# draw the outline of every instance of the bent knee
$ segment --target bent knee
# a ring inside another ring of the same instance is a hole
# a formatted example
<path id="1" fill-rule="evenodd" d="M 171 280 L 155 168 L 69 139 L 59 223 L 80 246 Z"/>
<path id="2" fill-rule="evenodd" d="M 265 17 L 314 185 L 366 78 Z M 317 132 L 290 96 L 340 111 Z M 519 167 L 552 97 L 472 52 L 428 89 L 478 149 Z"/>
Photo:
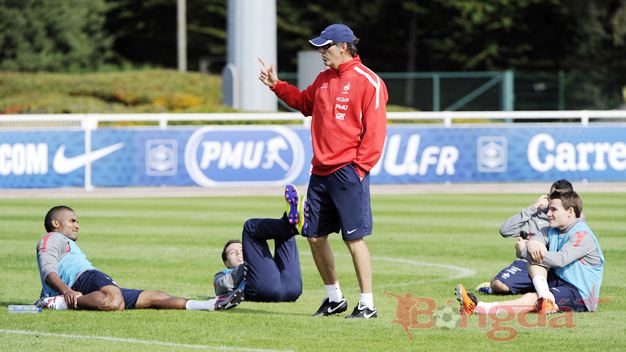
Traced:
<path id="1" fill-rule="evenodd" d="M 282 298 L 281 297 L 281 301 L 286 302 L 294 302 L 299 298 L 302 293 L 302 288 L 300 287 L 301 288 L 297 288 L 286 291 Z"/>
<path id="2" fill-rule="evenodd" d="M 249 233 L 253 232 L 256 226 L 256 223 L 253 219 L 249 219 L 245 221 L 243 227 L 243 233 Z"/>
<path id="3" fill-rule="evenodd" d="M 510 288 L 505 284 L 499 280 L 494 278 L 491 282 L 490 286 L 494 293 L 505 294 L 510 293 Z"/>
<path id="4" fill-rule="evenodd" d="M 310 245 L 313 246 L 319 246 L 324 245 L 327 241 L 327 237 L 325 236 L 323 237 L 307 237 L 307 239 Z"/>
<path id="5" fill-rule="evenodd" d="M 122 296 L 112 295 L 108 294 L 110 295 L 105 295 L 105 297 L 99 306 L 100 310 L 105 311 L 121 311 L 125 309 L 125 304 L 124 300 Z"/>

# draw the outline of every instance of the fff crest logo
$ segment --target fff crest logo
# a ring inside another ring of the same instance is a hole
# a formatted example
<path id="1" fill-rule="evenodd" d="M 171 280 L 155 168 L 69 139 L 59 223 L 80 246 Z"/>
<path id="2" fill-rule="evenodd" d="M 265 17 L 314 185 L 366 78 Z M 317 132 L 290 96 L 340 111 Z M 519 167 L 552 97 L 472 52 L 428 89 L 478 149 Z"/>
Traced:
<path id="1" fill-rule="evenodd" d="M 304 168 L 304 148 L 300 139 L 294 131 L 286 127 L 279 126 L 262 129 L 255 127 L 218 127 L 210 126 L 196 130 L 188 140 L 185 150 L 185 166 L 191 178 L 199 185 L 207 187 L 223 184 L 254 184 L 281 185 L 293 182 Z"/>
<path id="2" fill-rule="evenodd" d="M 507 169 L 507 138 L 500 136 L 486 136 L 482 137 L 479 137 L 477 141 L 477 150 L 478 148 L 477 157 L 477 165 L 478 171 L 487 173 L 492 172 L 505 172 Z"/>

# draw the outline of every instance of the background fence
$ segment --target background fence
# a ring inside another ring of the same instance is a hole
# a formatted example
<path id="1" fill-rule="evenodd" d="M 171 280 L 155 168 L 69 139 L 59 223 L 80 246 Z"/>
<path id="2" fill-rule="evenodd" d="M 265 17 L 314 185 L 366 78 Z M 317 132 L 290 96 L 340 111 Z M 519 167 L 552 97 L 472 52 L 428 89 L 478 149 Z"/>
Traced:
<path id="1" fill-rule="evenodd" d="M 605 109 L 609 107 L 615 109 L 626 109 L 626 86 L 622 86 L 616 77 L 597 80 L 592 74 L 580 72 L 549 72 L 488 71 L 484 72 L 382 72 L 378 74 L 385 80 L 389 94 L 389 104 L 425 111 L 463 111 L 562 110 Z M 278 76 L 293 84 L 297 84 L 297 73 L 282 73 Z"/>

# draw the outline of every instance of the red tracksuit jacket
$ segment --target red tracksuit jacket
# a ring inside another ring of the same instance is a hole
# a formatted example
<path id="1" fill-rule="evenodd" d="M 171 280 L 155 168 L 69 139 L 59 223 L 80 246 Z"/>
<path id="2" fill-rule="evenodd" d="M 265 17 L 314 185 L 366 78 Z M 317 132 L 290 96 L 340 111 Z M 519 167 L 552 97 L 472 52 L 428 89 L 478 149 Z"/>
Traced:
<path id="1" fill-rule="evenodd" d="M 273 89 L 277 96 L 287 104 L 307 116 L 312 116 L 311 128 L 313 152 L 312 173 L 321 176 L 329 175 L 349 163 L 354 163 L 358 173 L 362 176 L 372 168 L 380 158 L 386 135 L 386 105 L 388 96 L 385 84 L 375 73 L 361 63 L 358 55 L 350 61 L 339 66 L 338 70 L 330 68 L 320 73 L 312 84 L 303 91 L 299 91 L 296 87 L 283 81 L 278 81 Z"/>

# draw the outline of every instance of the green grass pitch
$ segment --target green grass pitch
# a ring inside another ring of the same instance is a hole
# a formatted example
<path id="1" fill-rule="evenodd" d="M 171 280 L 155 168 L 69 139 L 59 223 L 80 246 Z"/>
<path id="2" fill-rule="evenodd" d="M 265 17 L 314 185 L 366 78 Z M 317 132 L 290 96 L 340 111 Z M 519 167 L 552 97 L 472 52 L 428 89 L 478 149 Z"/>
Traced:
<path id="1" fill-rule="evenodd" d="M 475 315 L 465 325 L 448 327 L 438 323 L 428 328 L 428 313 L 409 319 L 413 342 L 396 320 L 397 300 L 384 291 L 437 303 L 437 312 L 442 312 L 449 302 L 456 311 L 453 288 L 460 281 L 470 288 L 490 278 L 513 259 L 513 240 L 500 238 L 498 226 L 513 214 L 534 201 L 536 194 L 477 194 L 377 195 L 372 198 L 375 228 L 367 242 L 373 257 L 375 300 L 379 313 L 378 319 L 353 321 L 339 317 L 311 318 L 325 293 L 305 240 L 298 238 L 305 291 L 296 303 L 243 303 L 234 310 L 223 312 L 138 310 L 111 313 L 79 311 L 46 311 L 40 314 L 8 314 L 8 304 L 30 304 L 38 297 L 40 286 L 35 257 L 36 242 L 43 234 L 43 215 L 52 206 L 65 203 L 77 211 L 81 227 L 78 243 L 96 267 L 109 274 L 123 287 L 163 290 L 175 295 L 199 299 L 212 295 L 211 277 L 222 268 L 219 254 L 226 239 L 240 238 L 243 221 L 255 217 L 280 217 L 284 208 L 279 187 L 276 197 L 229 197 L 118 199 L 0 199 L 0 350 L 5 351 L 176 351 L 206 350 L 337 351 L 450 351 L 554 350 L 573 351 L 622 351 L 626 345 L 626 236 L 625 231 L 626 197 L 624 193 L 605 194 L 595 193 L 582 194 L 588 222 L 598 237 L 606 258 L 601 304 L 598 313 L 576 313 L 567 325 L 563 316 L 550 316 L 545 325 L 517 319 L 499 324 L 509 328 L 494 335 L 507 341 L 498 342 L 489 336 L 496 322 L 489 320 L 482 324 Z M 337 234 L 332 236 L 340 283 L 352 309 L 358 300 L 358 286 L 349 254 Z M 487 300 L 502 298 L 478 296 Z"/>

